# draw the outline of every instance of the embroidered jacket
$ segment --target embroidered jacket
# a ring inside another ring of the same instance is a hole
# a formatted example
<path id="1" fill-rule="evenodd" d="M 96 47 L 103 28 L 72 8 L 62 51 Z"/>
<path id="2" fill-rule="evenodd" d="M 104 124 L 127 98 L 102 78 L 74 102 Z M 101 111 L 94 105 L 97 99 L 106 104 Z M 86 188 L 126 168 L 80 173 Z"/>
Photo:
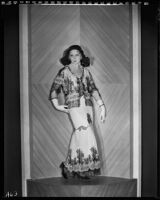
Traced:
<path id="1" fill-rule="evenodd" d="M 101 96 L 95 84 L 92 76 L 89 70 L 83 67 L 83 72 L 81 77 L 80 78 L 73 74 L 69 67 L 70 66 L 65 66 L 64 68 L 60 69 L 53 82 L 50 91 L 49 96 L 49 100 L 51 100 L 55 98 L 58 98 L 58 95 L 61 91 L 62 90 L 64 94 L 65 100 L 65 104 L 68 105 L 68 108 L 77 107 L 81 106 L 80 105 L 80 97 L 84 95 L 85 100 L 85 104 L 88 106 L 92 106 L 93 105 L 91 97 L 93 96 L 96 100 L 101 99 Z"/>

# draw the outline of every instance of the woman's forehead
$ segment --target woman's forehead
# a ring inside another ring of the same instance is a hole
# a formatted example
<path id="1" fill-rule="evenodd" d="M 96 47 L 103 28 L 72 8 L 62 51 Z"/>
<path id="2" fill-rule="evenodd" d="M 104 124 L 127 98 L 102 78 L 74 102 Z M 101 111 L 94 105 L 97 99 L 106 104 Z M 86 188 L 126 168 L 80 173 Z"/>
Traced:
<path id="1" fill-rule="evenodd" d="M 78 50 L 74 49 L 70 51 L 70 54 L 78 54 L 76 53 L 80 54 L 80 52 Z"/>

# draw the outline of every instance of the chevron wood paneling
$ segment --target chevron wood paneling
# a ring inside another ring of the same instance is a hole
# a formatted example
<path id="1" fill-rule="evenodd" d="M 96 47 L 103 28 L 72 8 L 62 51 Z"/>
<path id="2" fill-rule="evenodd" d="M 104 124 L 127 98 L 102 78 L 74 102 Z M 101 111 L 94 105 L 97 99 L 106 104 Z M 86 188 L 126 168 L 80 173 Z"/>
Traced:
<path id="1" fill-rule="evenodd" d="M 104 101 L 107 109 L 107 116 L 105 124 L 101 124 L 99 120 L 99 110 L 95 106 L 96 114 L 96 130 L 95 134 L 102 160 L 102 175 L 122 177 L 126 178 L 130 177 L 131 167 L 131 153 L 130 106 L 130 81 L 131 71 L 130 39 L 131 39 L 129 27 L 131 22 L 129 16 L 129 6 L 94 6 L 66 5 L 42 6 L 32 5 L 30 8 L 30 41 L 31 47 L 30 58 L 31 62 L 30 71 L 30 81 L 31 101 L 30 106 L 31 130 L 31 178 L 50 177 L 60 176 L 59 164 L 64 160 L 67 154 L 68 146 L 72 132 L 72 128 L 67 114 L 62 113 L 55 110 L 48 99 L 49 92 L 53 79 L 58 71 L 61 67 L 59 60 L 65 48 L 73 44 L 80 44 L 83 48 L 86 54 L 91 57 L 92 64 L 90 69 Z"/>
<path id="2" fill-rule="evenodd" d="M 32 160 L 31 169 L 31 173 L 32 177 L 37 177 L 60 176 L 59 165 L 65 158 L 72 131 L 72 128 L 68 120 L 68 116 L 66 114 L 60 113 L 54 109 L 48 99 L 49 92 L 51 84 L 55 75 L 62 66 L 58 62 L 65 48 L 74 43 L 80 44 L 80 26 L 79 15 L 80 17 L 79 7 L 66 6 L 67 8 L 60 6 L 31 6 L 31 77 L 32 103 L 31 107 L 32 131 L 32 146 L 33 151 L 31 156 Z"/>
<path id="3" fill-rule="evenodd" d="M 99 147 L 102 154 L 103 166 L 103 174 L 113 176 L 129 177 L 130 175 L 130 124 L 130 52 L 129 17 L 129 10 L 128 6 L 89 6 L 91 7 L 82 6 L 80 10 L 80 42 L 81 44 L 93 58 L 93 64 L 90 68 L 106 106 L 108 112 L 105 124 L 103 126 L 98 120 L 97 127 L 97 141 L 99 141 Z"/>

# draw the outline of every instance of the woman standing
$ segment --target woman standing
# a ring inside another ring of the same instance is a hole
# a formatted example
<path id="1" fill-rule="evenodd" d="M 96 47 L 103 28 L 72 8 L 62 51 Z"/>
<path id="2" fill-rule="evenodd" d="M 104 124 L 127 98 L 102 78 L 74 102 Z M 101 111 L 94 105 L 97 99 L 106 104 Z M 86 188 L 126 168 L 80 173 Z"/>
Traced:
<path id="1" fill-rule="evenodd" d="M 78 176 L 76 177 L 87 179 L 91 176 L 100 174 L 100 160 L 98 151 L 97 144 L 94 133 L 93 124 L 93 102 L 92 97 L 95 99 L 101 110 L 100 115 L 101 122 L 105 121 L 106 112 L 105 107 L 100 94 L 95 84 L 92 76 L 90 72 L 87 68 L 90 64 L 89 58 L 84 55 L 82 48 L 78 45 L 73 45 L 64 51 L 63 56 L 59 61 L 65 66 L 61 69 L 60 69 L 53 82 L 50 90 L 49 99 L 53 104 L 56 109 L 63 112 L 68 113 L 72 121 L 73 126 L 74 129 L 69 146 L 68 153 L 65 162 L 62 162 L 60 166 L 62 170 L 62 174 L 64 178 L 73 177 Z M 62 89 L 65 99 L 65 105 L 59 105 L 58 100 L 58 95 Z"/>

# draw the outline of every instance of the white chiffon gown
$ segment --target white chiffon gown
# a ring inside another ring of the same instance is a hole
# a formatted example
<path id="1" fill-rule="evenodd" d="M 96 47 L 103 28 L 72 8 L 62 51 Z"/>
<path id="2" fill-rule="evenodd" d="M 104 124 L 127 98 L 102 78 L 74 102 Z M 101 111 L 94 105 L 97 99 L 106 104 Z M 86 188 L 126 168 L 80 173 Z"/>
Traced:
<path id="1" fill-rule="evenodd" d="M 67 157 L 64 163 L 65 169 L 68 176 L 73 176 L 78 173 L 80 175 L 93 176 L 99 174 L 100 174 L 100 162 L 97 145 L 96 139 L 94 134 L 93 123 L 93 110 L 92 106 L 86 106 L 84 97 L 83 95 L 80 99 L 80 107 L 74 107 L 69 109 L 69 114 L 73 124 L 74 128 L 73 134 L 72 134 L 69 146 L 68 153 Z"/>

